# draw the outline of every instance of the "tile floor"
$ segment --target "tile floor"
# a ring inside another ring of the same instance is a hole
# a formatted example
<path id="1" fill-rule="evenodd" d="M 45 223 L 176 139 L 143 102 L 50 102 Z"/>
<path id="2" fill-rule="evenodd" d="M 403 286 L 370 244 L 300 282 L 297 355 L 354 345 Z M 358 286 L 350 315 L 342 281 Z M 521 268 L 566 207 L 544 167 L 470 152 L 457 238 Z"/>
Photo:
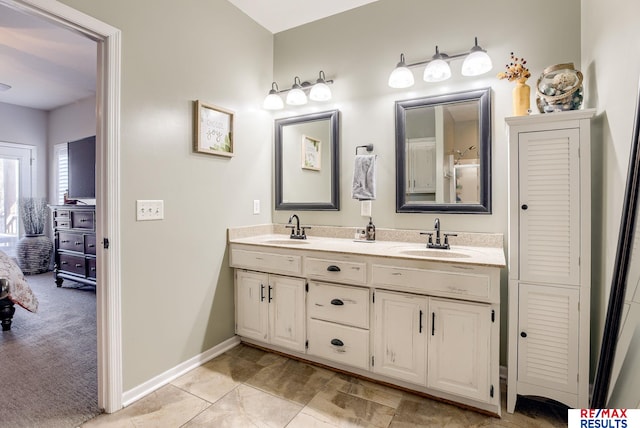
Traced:
<path id="1" fill-rule="evenodd" d="M 557 403 L 524 399 L 519 399 L 515 414 L 510 414 L 505 411 L 506 394 L 502 386 L 503 419 L 488 416 L 334 372 L 245 345 L 240 345 L 201 366 L 191 371 L 162 388 L 114 414 L 103 414 L 85 423 L 82 427 L 151 427 L 155 428 L 202 427 L 285 427 L 289 428 L 334 427 L 387 427 L 394 428 L 417 427 L 503 427 L 534 428 L 567 426 L 567 408 Z"/>

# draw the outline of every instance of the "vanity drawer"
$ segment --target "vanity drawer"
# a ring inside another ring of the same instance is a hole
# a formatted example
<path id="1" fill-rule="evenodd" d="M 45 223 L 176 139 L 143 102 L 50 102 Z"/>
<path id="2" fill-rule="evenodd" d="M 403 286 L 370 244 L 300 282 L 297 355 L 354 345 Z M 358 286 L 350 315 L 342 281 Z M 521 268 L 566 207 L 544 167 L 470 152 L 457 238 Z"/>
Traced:
<path id="1" fill-rule="evenodd" d="M 368 288 L 348 287 L 316 282 L 310 282 L 307 298 L 309 317 L 367 329 L 369 328 L 369 308 L 370 294 Z"/>
<path id="2" fill-rule="evenodd" d="M 305 257 L 305 274 L 310 278 L 334 281 L 342 282 L 350 284 L 366 284 L 366 263 L 362 262 L 351 262 L 335 260 Z"/>
<path id="3" fill-rule="evenodd" d="M 487 274 L 477 271 L 473 266 L 454 266 L 450 269 L 460 269 L 460 271 L 428 270 L 415 268 L 380 265 L 373 264 L 372 269 L 372 283 L 376 286 L 389 286 L 408 291 L 422 293 L 442 295 L 461 298 L 490 298 L 490 278 Z"/>
<path id="4" fill-rule="evenodd" d="M 268 272 L 301 275 L 301 256 L 280 254 L 238 249 L 231 249 L 231 266 L 238 268 L 243 268 Z"/>
<path id="5" fill-rule="evenodd" d="M 308 348 L 307 353 L 333 361 L 367 370 L 369 369 L 369 331 L 313 319 L 308 320 Z"/>

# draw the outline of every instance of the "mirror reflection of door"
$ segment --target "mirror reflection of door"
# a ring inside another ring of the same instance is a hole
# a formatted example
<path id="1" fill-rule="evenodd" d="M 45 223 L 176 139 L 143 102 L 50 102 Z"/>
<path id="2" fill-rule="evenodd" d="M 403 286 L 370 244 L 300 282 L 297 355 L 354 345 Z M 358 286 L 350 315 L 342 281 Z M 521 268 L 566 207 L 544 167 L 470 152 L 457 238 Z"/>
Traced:
<path id="1" fill-rule="evenodd" d="M 15 256 L 15 246 L 20 236 L 19 201 L 21 197 L 28 197 L 32 195 L 31 179 L 32 173 L 31 169 L 32 147 L 0 142 L 0 250 L 11 256 Z"/>

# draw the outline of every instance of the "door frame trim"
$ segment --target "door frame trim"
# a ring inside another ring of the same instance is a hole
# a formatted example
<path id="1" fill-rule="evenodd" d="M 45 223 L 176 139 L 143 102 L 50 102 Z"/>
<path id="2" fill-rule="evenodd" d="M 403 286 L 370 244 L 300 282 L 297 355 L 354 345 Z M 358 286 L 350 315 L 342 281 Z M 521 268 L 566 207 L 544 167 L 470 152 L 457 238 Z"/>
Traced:
<path id="1" fill-rule="evenodd" d="M 120 103 L 121 81 L 121 34 L 120 30 L 55 0 L 0 0 L 0 4 L 6 5 L 46 19 L 63 27 L 77 32 L 97 42 L 96 135 L 97 146 L 96 155 L 96 231 L 98 240 L 109 238 L 108 251 L 98 245 L 98 287 L 96 287 L 97 329 L 98 406 L 109 414 L 123 408 L 121 303 L 120 184 Z"/>

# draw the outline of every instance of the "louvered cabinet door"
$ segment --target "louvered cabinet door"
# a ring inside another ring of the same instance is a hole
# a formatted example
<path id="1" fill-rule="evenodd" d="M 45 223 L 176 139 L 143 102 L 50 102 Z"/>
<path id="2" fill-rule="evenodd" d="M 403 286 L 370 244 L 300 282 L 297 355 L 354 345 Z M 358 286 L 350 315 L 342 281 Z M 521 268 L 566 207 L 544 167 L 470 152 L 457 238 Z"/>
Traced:
<path id="1" fill-rule="evenodd" d="M 578 392 L 578 371 L 579 313 L 578 309 L 579 289 L 525 284 L 520 283 L 519 288 L 518 345 L 517 378 L 518 384 L 523 383 L 536 385 L 558 391 L 574 394 Z"/>
<path id="2" fill-rule="evenodd" d="M 521 281 L 576 285 L 580 285 L 580 193 L 579 129 L 561 129 L 546 131 L 521 133 L 518 140 L 519 166 L 519 242 L 519 265 Z"/>

